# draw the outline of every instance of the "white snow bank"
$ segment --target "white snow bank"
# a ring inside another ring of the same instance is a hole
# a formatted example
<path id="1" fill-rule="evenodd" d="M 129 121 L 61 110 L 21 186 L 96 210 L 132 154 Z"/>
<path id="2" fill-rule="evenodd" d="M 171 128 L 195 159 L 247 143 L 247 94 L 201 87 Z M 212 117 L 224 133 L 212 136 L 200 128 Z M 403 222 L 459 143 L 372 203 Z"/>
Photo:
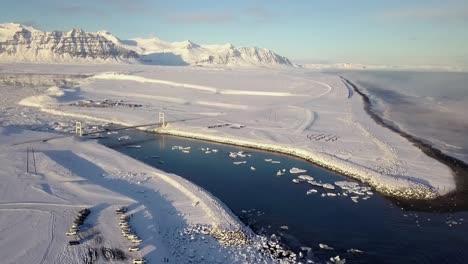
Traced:
<path id="1" fill-rule="evenodd" d="M 115 209 L 123 205 L 128 206 L 132 229 L 143 241 L 137 256 L 144 256 L 151 263 L 162 263 L 164 258 L 168 258 L 175 263 L 186 263 L 190 260 L 198 262 L 215 263 L 220 259 L 234 263 L 242 263 L 244 257 L 263 259 L 254 247 L 226 247 L 210 236 L 191 234 L 187 237 L 183 236 L 187 229 L 197 229 L 197 226 L 210 226 L 215 229 L 236 230 L 244 226 L 225 206 L 203 189 L 176 175 L 164 173 L 122 154 L 107 148 L 93 141 L 84 141 L 68 138 L 47 142 L 31 142 L 25 145 L 10 145 L 11 141 L 21 139 L 26 141 L 52 135 L 48 134 L 0 128 L 0 179 L 2 183 L 0 187 L 0 236 L 5 239 L 0 240 L 0 253 L 3 263 L 35 263 L 42 259 L 47 263 L 76 263 L 81 262 L 87 247 L 103 247 L 95 241 L 95 233 L 105 240 L 105 246 L 127 251 L 128 246 L 121 236 Z M 71 247 L 67 245 L 68 239 L 65 235 L 73 220 L 78 209 L 84 207 L 90 208 L 91 214 L 86 223 L 92 232 L 87 235 L 85 229 L 82 234 L 88 238 L 81 240 L 82 245 Z M 38 175 L 25 172 L 26 159 L 25 150 L 27 146 L 34 148 Z M 192 256 L 191 251 L 204 256 L 203 260 Z"/>

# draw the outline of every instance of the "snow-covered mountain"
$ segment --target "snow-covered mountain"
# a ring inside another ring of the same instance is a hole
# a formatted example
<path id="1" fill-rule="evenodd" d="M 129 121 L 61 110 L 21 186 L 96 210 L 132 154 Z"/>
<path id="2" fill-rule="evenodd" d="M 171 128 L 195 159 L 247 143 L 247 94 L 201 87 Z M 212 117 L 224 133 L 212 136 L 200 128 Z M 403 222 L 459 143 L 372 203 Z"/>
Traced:
<path id="1" fill-rule="evenodd" d="M 120 46 L 97 33 L 89 33 L 79 29 L 75 29 L 65 32 L 56 31 L 50 32 L 46 32 L 27 26 L 11 23 L 6 24 L 0 24 L 0 62 L 31 62 L 44 63 L 51 62 L 55 63 L 60 62 L 129 62 L 139 57 L 137 53 Z"/>
<path id="2" fill-rule="evenodd" d="M 58 31 L 48 32 L 42 31 L 30 26 L 12 23 L 0 24 L 0 62 L 62 63 L 139 63 L 165 65 L 221 65 L 262 66 L 293 65 L 287 58 L 279 55 L 267 49 L 252 47 L 235 47 L 231 44 L 219 45 L 199 45 L 190 41 L 176 42 L 166 42 L 157 38 L 145 39 L 121 40 L 109 32 L 103 31 L 92 33 L 77 29 L 64 32 Z"/>

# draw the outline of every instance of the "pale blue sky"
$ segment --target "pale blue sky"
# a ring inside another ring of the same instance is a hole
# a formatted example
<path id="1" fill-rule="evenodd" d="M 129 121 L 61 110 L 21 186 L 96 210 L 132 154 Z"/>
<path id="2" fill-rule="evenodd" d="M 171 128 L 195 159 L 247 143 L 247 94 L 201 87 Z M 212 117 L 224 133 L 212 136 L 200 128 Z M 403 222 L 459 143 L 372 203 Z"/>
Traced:
<path id="1" fill-rule="evenodd" d="M 164 40 L 177 41 L 188 39 L 201 44 L 221 43 L 230 42 L 236 45 L 265 47 L 295 60 L 384 64 L 423 64 L 468 65 L 468 0 L 447 0 L 443 1 L 429 0 L 386 1 L 382 0 L 326 0 L 322 1 L 316 0 L 242 0 L 232 1 L 210 0 L 72 0 L 1 0 L 0 9 L 0 22 L 15 22 L 31 24 L 43 30 L 68 30 L 72 28 L 82 28 L 87 31 L 108 30 L 122 39 L 156 36 Z"/>

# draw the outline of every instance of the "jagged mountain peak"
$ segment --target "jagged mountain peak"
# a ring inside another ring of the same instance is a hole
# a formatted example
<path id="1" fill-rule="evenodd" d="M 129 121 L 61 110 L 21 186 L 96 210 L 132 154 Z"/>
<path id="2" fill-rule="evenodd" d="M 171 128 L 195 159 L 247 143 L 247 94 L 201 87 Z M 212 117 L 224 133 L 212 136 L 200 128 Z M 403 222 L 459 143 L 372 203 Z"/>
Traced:
<path id="1" fill-rule="evenodd" d="M 15 23 L 0 24 L 0 62 L 61 63 L 75 63 L 79 62 L 94 63 L 108 62 L 117 63 L 138 63 L 168 65 L 217 65 L 268 66 L 283 65 L 292 66 L 291 62 L 286 58 L 267 49 L 254 47 L 236 47 L 229 43 L 218 45 L 201 45 L 189 40 L 177 42 L 167 42 L 155 37 L 146 39 L 142 38 L 137 38 L 129 40 L 121 40 L 109 31 L 87 32 L 79 28 L 72 29 L 68 31 L 57 31 L 49 32 L 39 30 L 33 27 Z"/>

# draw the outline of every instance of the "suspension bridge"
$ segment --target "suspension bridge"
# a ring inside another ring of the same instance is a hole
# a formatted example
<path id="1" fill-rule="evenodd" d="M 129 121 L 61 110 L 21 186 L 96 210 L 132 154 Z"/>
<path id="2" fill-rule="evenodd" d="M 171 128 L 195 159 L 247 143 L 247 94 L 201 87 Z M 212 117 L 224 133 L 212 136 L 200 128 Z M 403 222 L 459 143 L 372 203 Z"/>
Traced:
<path id="1" fill-rule="evenodd" d="M 89 132 L 83 132 L 83 126 L 81 122 L 76 122 L 75 127 L 75 133 L 66 135 L 60 135 L 44 138 L 31 140 L 12 144 L 13 146 L 20 145 L 28 144 L 38 142 L 44 142 L 66 138 L 78 136 L 79 137 L 83 137 L 102 134 L 103 133 L 126 130 L 131 129 L 135 129 L 149 127 L 162 128 L 166 127 L 170 123 L 183 122 L 191 120 L 201 119 L 203 118 L 195 118 L 166 121 L 164 112 L 159 112 L 158 122 L 153 123 L 136 125 L 128 126 L 120 126 L 112 128 L 106 128 L 102 130 Z"/>

